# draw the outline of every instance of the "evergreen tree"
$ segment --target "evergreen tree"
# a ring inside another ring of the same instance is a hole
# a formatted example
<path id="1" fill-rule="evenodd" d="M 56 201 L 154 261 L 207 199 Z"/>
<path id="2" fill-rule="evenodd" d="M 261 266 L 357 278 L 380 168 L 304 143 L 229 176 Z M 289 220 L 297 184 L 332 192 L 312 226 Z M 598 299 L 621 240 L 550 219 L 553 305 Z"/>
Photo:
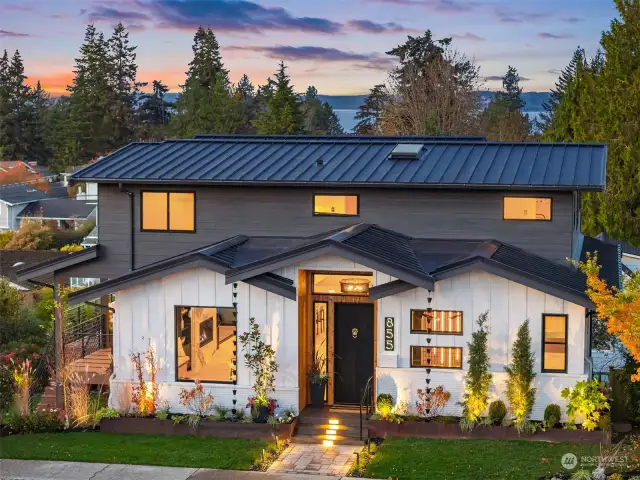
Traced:
<path id="1" fill-rule="evenodd" d="M 536 375 L 534 369 L 535 356 L 532 350 L 529 323 L 529 318 L 518 328 L 517 337 L 511 349 L 512 359 L 511 364 L 504 367 L 508 377 L 506 384 L 506 393 L 512 412 L 515 417 L 516 429 L 522 430 L 529 418 L 535 401 L 536 390 L 532 385 Z"/>
<path id="2" fill-rule="evenodd" d="M 38 81 L 34 90 L 32 90 L 29 103 L 31 111 L 29 117 L 29 122 L 27 126 L 28 144 L 28 153 L 26 159 L 30 161 L 35 161 L 41 164 L 47 163 L 51 154 L 48 138 L 47 125 L 47 116 L 48 112 L 51 107 L 51 100 L 49 95 L 41 86 L 40 81 Z"/>
<path id="3" fill-rule="evenodd" d="M 502 90 L 498 91 L 483 113 L 482 118 L 483 129 L 488 140 L 497 141 L 523 141 L 529 137 L 531 130 L 531 123 L 527 115 L 522 112 L 525 103 L 521 100 L 522 89 L 519 85 L 519 76 L 515 67 L 509 66 L 502 83 Z"/>
<path id="4" fill-rule="evenodd" d="M 361 135 L 377 135 L 381 134 L 381 126 L 380 124 L 384 108 L 389 98 L 384 84 L 378 84 L 371 89 L 369 94 L 365 99 L 364 103 L 360 106 L 358 111 L 355 116 L 357 122 L 354 128 L 354 133 Z"/>
<path id="5" fill-rule="evenodd" d="M 146 133 L 144 136 L 152 135 L 162 136 L 161 130 L 168 124 L 171 117 L 173 103 L 165 101 L 165 96 L 168 92 L 168 87 L 159 80 L 153 80 L 152 85 L 152 93 L 143 95 L 143 102 L 140 107 L 139 115 L 142 126 Z"/>
<path id="6" fill-rule="evenodd" d="M 487 325 L 489 311 L 479 315 L 477 322 L 477 328 L 472 334 L 472 341 L 467 344 L 468 348 L 468 370 L 465 376 L 465 389 L 463 405 L 463 413 L 466 425 L 471 426 L 478 421 L 487 408 L 489 389 L 492 380 L 492 376 L 489 370 L 491 364 L 488 352 L 488 343 L 489 333 Z"/>
<path id="7" fill-rule="evenodd" d="M 569 63 L 560 73 L 558 80 L 556 81 L 555 88 L 551 89 L 551 93 L 548 100 L 542 104 L 544 112 L 540 114 L 540 118 L 537 125 L 540 130 L 545 131 L 549 126 L 553 118 L 556 108 L 560 103 L 565 93 L 568 86 L 574 79 L 576 74 L 576 70 L 579 65 L 586 66 L 586 55 L 583 48 L 578 47 L 574 53 Z"/>
<path id="8" fill-rule="evenodd" d="M 242 125 L 237 132 L 246 134 L 255 133 L 255 128 L 252 123 L 256 119 L 259 106 L 259 102 L 256 93 L 255 89 L 247 74 L 244 74 L 239 81 L 235 88 L 235 95 L 242 107 Z"/>
<path id="9" fill-rule="evenodd" d="M 122 23 L 118 23 L 112 35 L 108 41 L 109 80 L 112 98 L 109 99 L 109 126 L 110 131 L 109 142 L 111 149 L 119 148 L 133 140 L 137 122 L 136 113 L 136 105 L 140 96 L 140 87 L 146 85 L 137 82 L 136 46 L 129 45 L 129 35 Z"/>
<path id="10" fill-rule="evenodd" d="M 192 48 L 194 56 L 190 63 L 185 83 L 182 87 L 182 91 L 176 103 L 176 113 L 172 116 L 171 127 L 177 135 L 185 137 L 204 132 L 215 133 L 234 133 L 241 129 L 243 124 L 242 105 L 228 79 L 228 71 L 224 69 L 219 49 L 219 45 L 212 30 L 200 27 L 194 37 L 194 43 Z M 225 114 L 224 118 L 218 117 Z"/>
<path id="11" fill-rule="evenodd" d="M 51 155 L 48 164 L 51 170 L 60 172 L 65 170 L 67 166 L 71 165 L 70 159 L 75 158 L 75 142 L 72 141 L 74 129 L 70 121 L 70 106 L 71 102 L 69 96 L 62 96 L 55 101 L 52 106 L 47 112 L 46 119 L 46 123 L 47 143 L 51 151 Z"/>
<path id="12" fill-rule="evenodd" d="M 20 53 L 16 50 L 10 61 L 5 51 L 0 64 L 0 81 L 2 85 L 0 95 L 0 143 L 3 147 L 3 159 L 10 160 L 29 160 L 29 133 L 33 120 L 34 110 L 31 104 L 31 90 L 26 83 L 27 77 L 24 71 L 24 65 Z"/>
<path id="13" fill-rule="evenodd" d="M 298 134 L 304 132 L 303 119 L 298 100 L 290 83 L 290 79 L 286 72 L 286 67 L 282 61 L 276 75 L 275 86 L 275 90 L 272 97 L 268 100 L 265 111 L 261 113 L 258 119 L 253 122 L 256 127 L 259 134 L 263 135 L 276 134 Z"/>
<path id="14" fill-rule="evenodd" d="M 318 97 L 318 93 L 316 87 L 309 86 L 304 96 L 304 101 L 301 107 L 304 120 L 304 130 L 309 133 L 315 134 L 336 135 L 345 134 L 335 113 L 330 105 L 326 102 L 321 102 Z"/>

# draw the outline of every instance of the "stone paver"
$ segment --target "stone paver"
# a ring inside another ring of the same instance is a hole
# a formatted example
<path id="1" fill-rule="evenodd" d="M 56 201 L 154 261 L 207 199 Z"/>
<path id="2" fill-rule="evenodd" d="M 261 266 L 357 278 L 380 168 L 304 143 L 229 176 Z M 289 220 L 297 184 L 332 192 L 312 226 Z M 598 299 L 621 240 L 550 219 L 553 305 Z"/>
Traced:
<path id="1" fill-rule="evenodd" d="M 346 475 L 356 458 L 355 452 L 363 449 L 359 447 L 341 445 L 335 446 L 329 446 L 306 444 L 301 444 L 291 443 L 275 462 L 268 468 L 268 473 L 291 473 L 316 476 L 321 475 L 337 476 L 340 477 Z"/>

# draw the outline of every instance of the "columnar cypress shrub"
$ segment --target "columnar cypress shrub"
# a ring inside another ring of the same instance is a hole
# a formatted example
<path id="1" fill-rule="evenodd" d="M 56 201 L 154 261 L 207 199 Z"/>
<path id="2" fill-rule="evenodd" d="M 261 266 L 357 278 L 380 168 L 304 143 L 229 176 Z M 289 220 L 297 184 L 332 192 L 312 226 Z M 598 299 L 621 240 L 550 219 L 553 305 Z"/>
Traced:
<path id="1" fill-rule="evenodd" d="M 535 401 L 536 389 L 531 385 L 536 376 L 534 372 L 534 363 L 535 357 L 531 347 L 531 341 L 529 325 L 529 318 L 518 328 L 517 337 L 512 347 L 512 360 L 511 365 L 505 366 L 505 370 L 508 376 L 506 387 L 506 395 L 515 419 L 516 426 L 522 426 L 528 419 Z"/>
<path id="2" fill-rule="evenodd" d="M 478 328 L 472 335 L 472 340 L 468 345 L 469 354 L 468 359 L 469 368 L 465 376 L 465 391 L 463 405 L 463 411 L 464 419 L 470 423 L 476 423 L 487 408 L 489 388 L 491 384 L 492 376 L 489 372 L 490 362 L 488 351 L 488 341 L 489 331 L 487 325 L 488 315 L 488 311 L 481 314 L 477 321 Z"/>

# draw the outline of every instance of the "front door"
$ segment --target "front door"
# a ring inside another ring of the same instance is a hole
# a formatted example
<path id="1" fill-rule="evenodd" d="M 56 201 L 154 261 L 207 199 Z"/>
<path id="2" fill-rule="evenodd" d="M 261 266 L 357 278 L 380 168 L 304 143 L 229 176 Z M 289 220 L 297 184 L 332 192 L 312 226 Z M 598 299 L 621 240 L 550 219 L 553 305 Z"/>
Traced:
<path id="1" fill-rule="evenodd" d="M 345 403 L 358 404 L 361 399 L 361 391 L 365 386 L 368 379 L 373 375 L 374 341 L 374 304 L 334 303 L 334 349 L 335 353 L 334 368 L 335 373 L 334 382 L 334 403 Z"/>

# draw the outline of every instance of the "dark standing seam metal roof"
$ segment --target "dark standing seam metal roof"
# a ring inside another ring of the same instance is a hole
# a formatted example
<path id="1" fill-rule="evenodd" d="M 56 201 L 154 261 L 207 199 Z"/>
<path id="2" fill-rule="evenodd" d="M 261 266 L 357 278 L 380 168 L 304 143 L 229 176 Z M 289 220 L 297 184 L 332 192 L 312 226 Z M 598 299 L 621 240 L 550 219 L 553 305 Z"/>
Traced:
<path id="1" fill-rule="evenodd" d="M 595 238 L 603 242 L 620 246 L 623 253 L 631 255 L 640 256 L 640 247 L 632 244 L 628 242 L 617 240 L 609 237 L 605 232 L 598 234 Z"/>
<path id="2" fill-rule="evenodd" d="M 33 202 L 21 211 L 18 217 L 42 217 L 46 219 L 85 219 L 95 210 L 96 205 L 89 204 L 70 198 L 64 198 L 60 199 L 50 199 Z"/>
<path id="3" fill-rule="evenodd" d="M 43 199 L 62 198 L 68 196 L 67 188 L 60 183 L 56 183 L 40 184 L 41 188 L 46 188 L 46 191 L 38 189 L 32 184 L 19 183 L 0 186 L 0 200 L 14 205 L 32 202 Z"/>
<path id="4" fill-rule="evenodd" d="M 609 286 L 614 286 L 619 289 L 622 275 L 621 250 L 620 245 L 613 243 L 608 243 L 600 239 L 587 236 L 584 236 L 582 250 L 580 260 L 585 261 L 588 253 L 592 254 L 597 253 L 598 263 L 601 266 L 600 273 L 601 278 L 606 281 Z"/>
<path id="5" fill-rule="evenodd" d="M 593 306 L 585 293 L 585 276 L 573 266 L 559 264 L 516 247 L 493 240 L 467 240 L 417 239 L 370 224 L 360 224 L 340 230 L 305 238 L 236 236 L 209 246 L 166 259 L 70 295 L 76 302 L 99 292 L 116 291 L 149 275 L 162 275 L 165 271 L 203 259 L 217 271 L 226 275 L 228 283 L 241 275 L 241 280 L 281 294 L 287 298 L 296 299 L 292 280 L 275 274 L 271 271 L 284 261 L 292 264 L 305 255 L 327 245 L 340 245 L 344 248 L 338 252 L 348 258 L 350 252 L 356 252 L 364 265 L 373 269 L 389 267 L 399 273 L 393 277 L 412 285 L 425 286 L 441 279 L 479 268 L 589 308 Z M 66 257 L 32 266 L 18 272 L 18 278 L 29 279 L 86 260 L 96 258 L 98 251 L 96 247 Z M 603 276 L 610 285 L 617 285 L 617 272 L 608 264 L 603 270 Z M 615 260 L 607 253 L 607 262 Z"/>
<path id="6" fill-rule="evenodd" d="M 285 138 L 275 136 L 258 138 L 218 137 L 166 141 L 159 143 L 132 143 L 72 175 L 73 181 L 160 183 L 164 182 L 236 185 L 377 186 L 412 187 L 425 186 L 429 187 L 518 189 L 529 188 L 579 190 L 603 190 L 605 181 L 606 144 L 590 144 L 497 143 L 473 141 L 419 140 L 424 146 L 417 160 L 390 160 L 389 155 L 397 145 L 405 140 L 381 137 L 345 140 L 333 137 Z"/>
<path id="7" fill-rule="evenodd" d="M 269 136 L 253 134 L 197 134 L 192 137 L 195 139 L 236 139 L 262 141 L 266 139 L 277 140 L 311 140 L 334 141 L 351 141 L 355 142 L 370 141 L 379 141 L 384 142 L 393 141 L 397 141 L 401 143 L 418 143 L 434 141 L 474 141 L 479 142 L 486 141 L 486 137 L 480 136 L 389 136 L 367 135 L 269 135 Z"/>

